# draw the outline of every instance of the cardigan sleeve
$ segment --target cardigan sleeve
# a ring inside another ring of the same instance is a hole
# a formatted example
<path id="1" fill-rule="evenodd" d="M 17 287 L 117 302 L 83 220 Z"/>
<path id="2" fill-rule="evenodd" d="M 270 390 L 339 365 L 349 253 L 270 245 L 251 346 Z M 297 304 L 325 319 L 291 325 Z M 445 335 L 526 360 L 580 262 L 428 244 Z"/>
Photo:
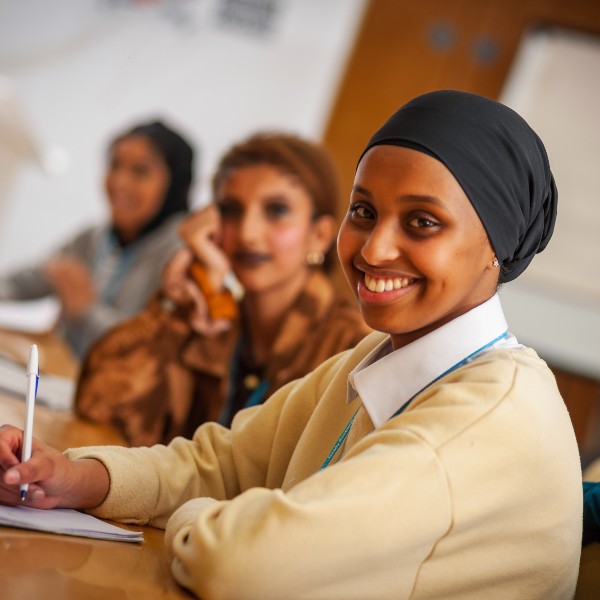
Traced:
<path id="1" fill-rule="evenodd" d="M 44 268 L 47 257 L 42 261 L 0 277 L 0 299 L 7 300 L 31 300 L 48 296 L 54 293 L 52 286 L 45 275 Z M 73 254 L 83 260 L 88 267 L 90 263 L 92 248 L 97 232 L 96 228 L 88 228 L 53 251 L 52 256 Z"/>
<path id="2" fill-rule="evenodd" d="M 183 215 L 176 214 L 155 230 L 133 244 L 128 250 L 121 253 L 120 280 L 115 297 L 109 300 L 104 297 L 104 292 L 100 290 L 96 301 L 82 314 L 75 318 L 65 318 L 66 330 L 66 337 L 79 356 L 84 356 L 92 343 L 113 327 L 142 310 L 160 286 L 162 270 L 169 259 L 182 243 L 178 235 L 178 227 Z M 78 253 L 81 256 L 92 255 L 92 250 Z M 98 245 L 97 233 L 93 244 L 94 252 Z"/>
<path id="3" fill-rule="evenodd" d="M 270 464 L 275 458 L 271 451 L 278 424 L 280 409 L 295 382 L 291 382 L 262 405 L 244 410 L 237 414 L 230 430 L 214 422 L 205 423 L 196 430 L 192 440 L 179 437 L 172 440 L 169 444 L 135 448 L 104 446 L 69 449 L 65 453 L 69 459 L 93 458 L 102 462 L 108 470 L 111 482 L 109 493 L 103 504 L 89 512 L 99 517 L 137 524 L 148 524 L 164 528 L 168 519 L 177 508 L 190 499 L 201 497 L 210 497 L 220 500 L 233 498 L 246 488 L 266 485 Z M 290 437 L 287 445 L 292 449 L 295 441 Z"/>
<path id="4" fill-rule="evenodd" d="M 53 291 L 51 286 L 44 274 L 43 265 L 34 265 L 17 272 L 12 273 L 0 278 L 0 300 L 31 300 L 51 295 Z"/>
<path id="5" fill-rule="evenodd" d="M 210 497 L 220 500 L 228 500 L 253 487 L 281 487 L 290 458 L 323 390 L 338 373 L 339 355 L 328 360 L 314 372 L 281 388 L 262 405 L 245 409 L 236 414 L 230 430 L 214 422 L 203 423 L 196 431 L 192 440 L 177 437 L 167 445 L 132 448 L 103 446 L 69 449 L 65 453 L 69 459 L 94 458 L 103 463 L 109 472 L 111 484 L 107 499 L 90 513 L 100 517 L 138 524 L 150 524 L 163 528 L 171 514 L 186 501 L 200 497 Z M 298 401 L 288 401 L 293 394 Z"/>
<path id="6" fill-rule="evenodd" d="M 361 598 L 374 580 L 388 581 L 389 597 L 408 598 L 421 565 L 451 526 L 451 502 L 444 470 L 434 450 L 414 435 L 389 430 L 372 433 L 354 447 L 348 458 L 313 475 L 286 492 L 279 489 L 253 488 L 232 499 L 208 504 L 192 502 L 181 507 L 172 517 L 179 530 L 172 533 L 173 574 L 180 584 L 201 598 L 236 597 L 270 599 L 331 598 Z M 356 549 L 357 538 L 362 546 Z"/>

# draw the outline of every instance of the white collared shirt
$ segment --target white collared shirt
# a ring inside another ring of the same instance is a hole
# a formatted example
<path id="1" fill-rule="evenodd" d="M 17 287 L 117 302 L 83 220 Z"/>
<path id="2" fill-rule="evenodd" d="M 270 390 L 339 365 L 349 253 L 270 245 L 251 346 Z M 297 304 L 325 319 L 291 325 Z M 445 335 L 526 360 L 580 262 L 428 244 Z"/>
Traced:
<path id="1" fill-rule="evenodd" d="M 522 347 L 513 335 L 508 333 L 506 320 L 497 293 L 484 303 L 417 340 L 397 350 L 393 350 L 390 337 L 381 343 L 355 367 L 348 377 L 348 403 L 359 395 L 376 429 L 388 420 L 417 394 L 434 381 L 459 365 L 470 361 L 493 349 Z"/>

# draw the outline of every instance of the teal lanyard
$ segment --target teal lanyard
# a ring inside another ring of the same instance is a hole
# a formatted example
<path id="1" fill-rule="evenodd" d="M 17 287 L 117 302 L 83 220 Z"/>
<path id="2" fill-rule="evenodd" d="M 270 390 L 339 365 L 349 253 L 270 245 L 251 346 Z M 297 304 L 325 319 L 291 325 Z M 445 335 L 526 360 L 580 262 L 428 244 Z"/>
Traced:
<path id="1" fill-rule="evenodd" d="M 335 443 L 320 469 L 323 469 L 328 466 L 328 465 L 346 438 L 349 432 L 360 407 L 359 407 L 350 420 L 346 426 L 344 430 L 338 439 Z"/>
<path id="2" fill-rule="evenodd" d="M 229 394 L 225 401 L 225 407 L 218 419 L 218 423 L 225 423 L 233 417 L 231 413 L 233 410 L 233 400 L 232 396 L 236 387 L 241 359 L 241 346 L 248 342 L 243 333 L 236 346 L 229 363 Z M 270 382 L 262 378 L 259 384 L 250 395 L 244 404 L 243 408 L 254 406 L 262 403 L 265 399 L 270 387 Z"/>
<path id="3" fill-rule="evenodd" d="M 270 385 L 268 381 L 263 379 L 258 386 L 252 393 L 246 402 L 244 408 L 260 404 L 264 401 L 265 397 Z"/>
<path id="4" fill-rule="evenodd" d="M 503 339 L 507 337 L 508 331 L 505 332 L 473 352 L 454 365 L 430 382 L 415 394 L 396 411 L 390 418 L 397 416 L 406 408 L 413 399 L 434 383 L 443 377 L 462 366 L 474 356 Z M 351 428 L 360 407 L 358 408 L 348 423 L 340 436 L 332 448 L 329 454 L 320 468 L 321 470 L 327 467 L 345 440 Z"/>

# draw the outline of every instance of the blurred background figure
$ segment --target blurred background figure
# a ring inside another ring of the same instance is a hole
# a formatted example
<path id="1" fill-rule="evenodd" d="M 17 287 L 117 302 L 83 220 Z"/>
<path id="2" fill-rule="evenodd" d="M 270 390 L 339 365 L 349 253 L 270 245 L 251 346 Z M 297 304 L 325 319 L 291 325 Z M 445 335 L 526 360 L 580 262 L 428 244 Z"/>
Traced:
<path id="1" fill-rule="evenodd" d="M 0 278 L 0 300 L 28 300 L 54 295 L 60 300 L 61 312 L 58 328 L 78 358 L 83 356 L 89 345 L 109 328 L 140 310 L 158 287 L 163 266 L 179 244 L 177 228 L 188 210 L 188 200 L 193 178 L 193 149 L 183 137 L 159 121 L 137 125 L 116 136 L 110 145 L 105 175 L 105 187 L 110 216 L 108 223 L 89 227 L 55 251 L 48 259 Z"/>
<path id="2" fill-rule="evenodd" d="M 220 160 L 213 178 L 213 203 L 188 217 L 179 228 L 185 245 L 166 266 L 162 291 L 142 313 L 111 330 L 91 348 L 82 367 L 75 403 L 79 414 L 92 420 L 115 425 L 133 446 L 167 442 L 178 434 L 190 437 L 201 423 L 212 419 L 228 425 L 241 408 L 259 404 L 285 383 L 301 377 L 338 352 L 352 347 L 369 331 L 353 301 L 337 291 L 329 275 L 336 261 L 334 245 L 337 230 L 338 182 L 330 157 L 320 145 L 288 133 L 256 134 L 234 145 Z M 235 302 L 227 287 L 232 272 L 243 289 L 243 297 Z"/>

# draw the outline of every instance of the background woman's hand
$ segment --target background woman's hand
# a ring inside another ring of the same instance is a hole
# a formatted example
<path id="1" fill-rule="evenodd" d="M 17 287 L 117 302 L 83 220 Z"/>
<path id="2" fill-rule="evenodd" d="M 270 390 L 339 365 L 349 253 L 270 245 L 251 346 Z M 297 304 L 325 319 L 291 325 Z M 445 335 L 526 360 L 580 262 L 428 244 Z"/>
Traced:
<path id="1" fill-rule="evenodd" d="M 45 266 L 45 273 L 61 303 L 65 315 L 70 318 L 80 318 L 88 308 L 96 301 L 97 295 L 96 287 L 87 267 L 78 259 L 72 256 L 61 256 L 50 259 Z"/>
<path id="2" fill-rule="evenodd" d="M 206 299 L 198 286 L 191 278 L 189 274 L 190 267 L 195 258 L 190 248 L 182 248 L 174 254 L 164 269 L 162 277 L 162 291 L 165 296 L 180 306 L 190 308 L 189 324 L 197 333 L 207 336 L 214 336 L 229 329 L 232 324 L 230 320 L 222 319 L 211 319 Z"/>
<path id="3" fill-rule="evenodd" d="M 163 294 L 179 306 L 187 306 L 193 303 L 193 296 L 191 292 L 191 288 L 192 282 L 189 275 L 189 270 L 194 258 L 192 251 L 188 247 L 177 250 L 165 266 L 162 273 L 162 281 L 161 285 Z"/>
<path id="4" fill-rule="evenodd" d="M 11 505 L 20 504 L 20 484 L 28 483 L 29 487 L 25 503 L 29 506 L 46 509 L 57 507 L 90 508 L 101 503 L 108 493 L 109 485 L 109 477 L 105 467 L 100 462 L 90 459 L 71 461 L 62 453 L 34 438 L 32 442 L 32 454 L 28 461 L 21 463 L 20 459 L 23 434 L 22 430 L 4 424 L 0 429 L 0 503 Z"/>
<path id="5" fill-rule="evenodd" d="M 189 215 L 180 226 L 179 233 L 186 246 L 191 250 L 195 259 L 206 268 L 212 285 L 215 290 L 222 290 L 225 276 L 230 272 L 231 266 L 227 257 L 219 245 L 221 224 L 220 216 L 217 207 L 211 203 L 210 205 Z"/>

